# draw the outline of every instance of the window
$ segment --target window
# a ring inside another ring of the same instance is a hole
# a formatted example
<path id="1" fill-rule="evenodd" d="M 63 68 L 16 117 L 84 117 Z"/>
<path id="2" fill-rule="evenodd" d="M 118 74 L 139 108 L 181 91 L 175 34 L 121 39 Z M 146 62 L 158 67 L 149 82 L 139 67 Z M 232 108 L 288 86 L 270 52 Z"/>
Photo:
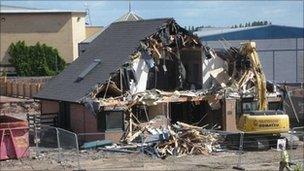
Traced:
<path id="1" fill-rule="evenodd" d="M 113 111 L 111 112 L 107 112 L 106 115 L 106 130 L 123 130 L 123 112 L 121 111 Z"/>
<path id="2" fill-rule="evenodd" d="M 105 111 L 98 113 L 97 118 L 97 123 L 98 131 L 115 130 L 123 130 L 124 128 L 124 112 L 122 111 Z"/>
<path id="3" fill-rule="evenodd" d="M 244 102 L 243 105 L 243 112 L 254 111 L 258 109 L 258 107 L 257 102 Z"/>
<path id="4" fill-rule="evenodd" d="M 79 82 L 84 79 L 85 76 L 93 69 L 102 61 L 99 59 L 94 59 L 93 63 L 92 63 L 84 70 L 80 73 L 75 81 L 75 82 Z"/>
<path id="5" fill-rule="evenodd" d="M 280 102 L 269 102 L 268 105 L 268 109 L 271 110 L 283 110 L 282 105 L 282 103 Z"/>

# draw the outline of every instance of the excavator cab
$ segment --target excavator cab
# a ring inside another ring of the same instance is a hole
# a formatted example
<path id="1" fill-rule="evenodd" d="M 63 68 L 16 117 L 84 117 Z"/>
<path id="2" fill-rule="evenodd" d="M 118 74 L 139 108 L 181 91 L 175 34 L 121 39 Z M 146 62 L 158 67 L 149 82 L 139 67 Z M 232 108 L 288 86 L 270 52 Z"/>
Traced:
<path id="1" fill-rule="evenodd" d="M 258 101 L 251 98 L 244 98 L 246 99 L 236 101 L 236 113 L 235 118 L 236 130 L 244 132 L 243 148 L 246 150 L 266 150 L 272 147 L 276 146 L 277 139 L 284 138 L 280 135 L 286 133 L 289 131 L 289 118 L 287 114 L 280 108 L 280 102 L 268 102 L 268 105 L 275 107 L 270 110 L 259 110 L 258 105 Z M 234 149 L 238 149 L 240 141 L 240 133 L 232 134 L 226 137 L 228 147 Z"/>
<path id="2" fill-rule="evenodd" d="M 269 110 L 258 110 L 258 101 L 256 101 L 252 99 L 244 99 L 237 103 L 237 116 L 236 120 L 237 125 L 237 129 L 244 132 L 248 134 L 257 134 L 255 133 L 264 134 L 274 134 L 285 133 L 289 131 L 289 118 L 287 114 L 283 111 L 281 107 L 280 102 L 268 102 L 269 104 L 268 103 Z"/>

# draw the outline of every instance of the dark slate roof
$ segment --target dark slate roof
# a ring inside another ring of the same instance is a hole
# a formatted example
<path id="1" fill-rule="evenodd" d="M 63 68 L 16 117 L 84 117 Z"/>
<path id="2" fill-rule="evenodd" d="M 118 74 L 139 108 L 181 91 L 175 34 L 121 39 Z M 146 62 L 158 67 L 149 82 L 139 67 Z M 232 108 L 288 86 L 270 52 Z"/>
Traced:
<path id="1" fill-rule="evenodd" d="M 84 53 L 72 63 L 60 74 L 49 81 L 42 90 L 35 95 L 34 98 L 39 99 L 43 99 L 63 101 L 74 102 L 80 102 L 81 99 L 91 91 L 93 87 L 99 83 L 106 81 L 109 77 L 109 74 L 118 68 L 129 59 L 129 55 L 138 47 L 139 41 L 154 33 L 165 23 L 172 19 L 167 18 L 163 19 L 155 19 L 112 23 L 109 27 L 92 42 Z M 102 62 L 98 65 L 85 76 L 83 80 L 79 82 L 75 82 L 79 74 L 85 70 L 89 65 L 93 63 L 94 59 L 100 59 Z"/>

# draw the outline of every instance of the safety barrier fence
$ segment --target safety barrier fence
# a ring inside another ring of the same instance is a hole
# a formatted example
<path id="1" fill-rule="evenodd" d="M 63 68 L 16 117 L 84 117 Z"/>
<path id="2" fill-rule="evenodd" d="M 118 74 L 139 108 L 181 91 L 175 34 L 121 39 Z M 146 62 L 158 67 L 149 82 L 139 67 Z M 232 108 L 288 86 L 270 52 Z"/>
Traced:
<path id="1" fill-rule="evenodd" d="M 78 138 L 76 134 L 67 130 L 51 126 L 45 125 L 40 125 L 38 126 L 34 125 L 34 129 L 30 129 L 30 143 L 34 148 L 33 152 L 35 157 L 40 160 L 49 160 L 49 162 L 60 165 L 62 167 L 59 169 L 66 168 L 74 168 L 81 169 L 79 157 L 79 151 Z"/>
<path id="2" fill-rule="evenodd" d="M 289 156 L 290 161 L 293 167 L 299 170 L 301 170 L 298 168 L 300 168 L 304 171 L 304 132 L 304 128 L 303 126 L 301 127 L 295 127 L 291 129 L 289 137 L 290 144 L 288 149 L 287 149 Z"/>
<path id="3" fill-rule="evenodd" d="M 109 132 L 101 132 L 81 133 L 77 134 L 63 129 L 51 126 L 44 125 L 34 126 L 34 129 L 30 129 L 29 132 L 32 156 L 40 160 L 47 160 L 57 165 L 59 169 L 110 169 L 140 168 L 144 169 L 147 161 L 149 162 L 153 161 L 144 149 L 144 140 L 142 135 L 141 141 L 137 145 L 138 149 L 126 149 L 114 148 L 114 150 L 107 150 L 104 146 L 94 147 L 94 139 L 104 140 L 111 140 L 114 144 L 118 142 L 117 136 L 108 136 Z M 254 169 L 262 168 L 270 170 L 278 170 L 282 156 L 282 151 L 279 150 L 278 139 L 285 139 L 286 150 L 289 155 L 290 163 L 292 168 L 303 167 L 303 132 L 304 127 L 295 127 L 283 138 L 272 136 L 266 136 L 261 132 L 250 132 L 250 134 L 242 132 L 232 132 L 213 130 L 205 130 L 203 131 L 220 134 L 222 138 L 220 145 L 213 153 L 217 155 L 204 156 L 204 155 L 197 156 L 198 158 L 205 158 L 213 157 L 215 163 L 218 158 L 229 156 L 224 162 L 222 167 L 227 167 L 237 169 Z M 119 161 L 119 164 L 104 161 L 109 158 Z M 83 146 L 85 142 L 93 142 L 92 148 Z M 96 160 L 99 164 L 91 165 L 87 164 Z M 35 168 L 39 170 L 44 168 Z M 125 133 L 121 131 L 120 134 Z"/>
<path id="4" fill-rule="evenodd" d="M 304 162 L 303 158 L 304 152 L 303 139 L 304 127 L 295 127 L 288 133 L 284 133 L 280 135 L 275 136 L 270 134 L 265 134 L 265 132 L 258 131 L 254 132 L 247 132 L 246 135 L 243 131 L 236 134 L 224 132 L 218 132 L 221 134 L 225 134 L 231 138 L 228 144 L 228 148 L 238 148 L 238 152 L 236 154 L 238 155 L 236 165 L 233 166 L 234 169 L 243 170 L 254 170 L 260 167 L 263 167 L 263 169 L 272 170 L 278 170 L 286 167 L 293 170 L 304 170 Z M 286 158 L 286 162 L 288 163 L 284 163 Z"/>

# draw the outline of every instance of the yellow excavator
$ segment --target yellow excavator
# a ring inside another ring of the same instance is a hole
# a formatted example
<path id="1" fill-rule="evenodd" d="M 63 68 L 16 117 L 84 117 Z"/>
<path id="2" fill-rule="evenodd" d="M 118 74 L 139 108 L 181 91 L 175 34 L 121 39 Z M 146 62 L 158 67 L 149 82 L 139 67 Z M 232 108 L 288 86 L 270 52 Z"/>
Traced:
<path id="1" fill-rule="evenodd" d="M 245 58 L 249 60 L 250 66 L 243 70 L 239 80 L 237 83 L 240 87 L 248 83 L 248 78 L 253 78 L 254 82 L 252 85 L 255 89 L 255 97 L 247 98 L 249 97 L 242 97 L 237 101 L 239 113 L 236 116 L 236 126 L 238 130 L 244 132 L 244 148 L 253 149 L 268 149 L 272 146 L 275 146 L 277 139 L 281 138 L 282 133 L 288 133 L 289 129 L 289 119 L 288 115 L 279 109 L 282 107 L 282 101 L 268 102 L 267 92 L 266 85 L 266 81 L 265 77 L 259 57 L 256 51 L 256 46 L 255 42 L 243 43 L 239 51 L 241 57 Z M 271 107 L 268 106 L 271 102 Z"/>
<path id="2" fill-rule="evenodd" d="M 239 121 L 237 124 L 238 129 L 247 133 L 265 133 L 263 134 L 272 133 L 276 134 L 281 133 L 285 133 L 289 131 L 289 118 L 287 114 L 282 113 L 279 109 L 269 110 L 268 108 L 268 104 L 266 88 L 266 80 L 259 57 L 256 51 L 256 47 L 255 42 L 244 43 L 241 49 L 241 53 L 249 59 L 252 65 L 251 70 L 253 73 L 256 81 L 255 86 L 256 91 L 257 95 L 256 97 L 257 107 L 257 111 L 245 111 L 249 113 L 244 113 L 240 116 Z M 239 84 L 242 84 L 243 79 L 242 78 Z M 246 78 L 246 74 L 244 74 L 244 78 Z"/>

